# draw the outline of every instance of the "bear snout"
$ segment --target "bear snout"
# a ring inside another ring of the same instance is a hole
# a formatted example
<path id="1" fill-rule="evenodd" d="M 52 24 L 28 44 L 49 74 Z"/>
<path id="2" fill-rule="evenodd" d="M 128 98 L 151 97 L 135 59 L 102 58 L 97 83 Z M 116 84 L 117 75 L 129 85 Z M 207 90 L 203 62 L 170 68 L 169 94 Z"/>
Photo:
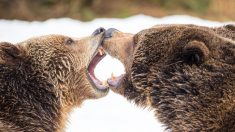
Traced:
<path id="1" fill-rule="evenodd" d="M 118 31 L 118 30 L 114 28 L 110 28 L 106 31 L 105 32 L 105 38 L 111 38 L 113 36 L 113 32 Z"/>
<path id="2" fill-rule="evenodd" d="M 97 29 L 91 34 L 95 36 L 106 31 L 105 30 L 103 27 L 101 27 Z"/>

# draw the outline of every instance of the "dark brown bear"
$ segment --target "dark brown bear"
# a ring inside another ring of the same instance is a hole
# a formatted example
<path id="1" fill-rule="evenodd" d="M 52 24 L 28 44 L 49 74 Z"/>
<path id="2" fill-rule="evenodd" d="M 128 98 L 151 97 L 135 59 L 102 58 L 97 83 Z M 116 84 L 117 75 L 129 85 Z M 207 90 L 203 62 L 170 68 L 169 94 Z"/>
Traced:
<path id="1" fill-rule="evenodd" d="M 105 54 L 99 54 L 98 50 L 104 37 L 104 28 L 97 29 L 90 37 L 77 39 L 73 39 L 69 37 L 60 35 L 51 35 L 33 38 L 15 45 L 4 42 L 0 43 L 0 132 L 55 132 L 64 131 L 65 124 L 67 120 L 67 115 L 74 107 L 78 106 L 86 99 L 92 99 L 99 98 L 107 94 L 108 90 L 106 86 L 102 86 L 100 81 L 94 76 L 94 66 L 103 58 Z"/>
<path id="2" fill-rule="evenodd" d="M 106 35 L 106 40 L 103 44 L 106 50 L 110 55 L 119 59 L 125 66 L 126 70 L 126 74 L 118 77 L 113 77 L 107 81 L 113 90 L 140 106 L 150 107 L 154 110 L 159 120 L 165 125 L 168 130 L 176 132 L 191 131 L 220 131 L 226 132 L 228 131 L 235 132 L 235 43 L 235 25 L 229 25 L 217 28 L 211 28 L 193 25 L 160 25 L 149 29 L 142 31 L 135 35 L 127 34 L 122 33 L 114 29 L 107 30 Z"/>

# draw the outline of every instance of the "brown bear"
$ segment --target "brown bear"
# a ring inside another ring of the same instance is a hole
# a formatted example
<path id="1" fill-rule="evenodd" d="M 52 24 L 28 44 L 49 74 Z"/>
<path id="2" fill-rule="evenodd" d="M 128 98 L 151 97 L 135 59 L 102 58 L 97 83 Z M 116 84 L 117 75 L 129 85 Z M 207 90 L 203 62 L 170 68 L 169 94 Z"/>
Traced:
<path id="1" fill-rule="evenodd" d="M 161 25 L 148 29 L 144 30 L 134 35 L 120 32 L 114 29 L 107 29 L 103 46 L 107 53 L 114 57 L 119 59 L 124 65 L 127 73 L 118 77 L 113 77 L 107 81 L 113 91 L 122 95 L 139 106 L 152 108 L 155 112 L 157 118 L 165 125 L 167 130 L 178 132 L 189 131 L 235 131 L 235 41 L 235 25 L 228 25 L 221 27 L 214 28 L 192 25 Z"/>
<path id="2" fill-rule="evenodd" d="M 55 132 L 64 131 L 68 113 L 75 107 L 80 105 L 85 99 L 95 99 L 105 96 L 108 92 L 108 87 L 103 85 L 94 75 L 94 69 L 96 65 L 105 55 L 102 50 L 101 43 L 104 38 L 104 33 L 105 29 L 99 28 L 89 37 L 75 39 L 61 35 L 50 35 L 32 38 L 23 42 L 14 45 L 10 43 L 4 42 L 0 43 L 0 132 Z"/>

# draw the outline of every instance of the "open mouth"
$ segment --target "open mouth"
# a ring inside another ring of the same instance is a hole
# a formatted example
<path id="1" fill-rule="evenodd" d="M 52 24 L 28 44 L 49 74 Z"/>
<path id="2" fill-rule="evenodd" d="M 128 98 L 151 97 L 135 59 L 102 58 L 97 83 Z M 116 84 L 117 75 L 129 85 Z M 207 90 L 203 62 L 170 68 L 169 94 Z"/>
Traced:
<path id="1" fill-rule="evenodd" d="M 106 55 L 106 53 L 105 53 L 103 48 L 101 47 L 100 46 L 92 59 L 89 64 L 88 67 L 87 71 L 91 81 L 95 88 L 99 89 L 97 90 L 105 91 L 107 90 L 109 86 L 108 87 L 107 81 L 100 81 L 95 75 L 94 71 L 97 65 Z"/>

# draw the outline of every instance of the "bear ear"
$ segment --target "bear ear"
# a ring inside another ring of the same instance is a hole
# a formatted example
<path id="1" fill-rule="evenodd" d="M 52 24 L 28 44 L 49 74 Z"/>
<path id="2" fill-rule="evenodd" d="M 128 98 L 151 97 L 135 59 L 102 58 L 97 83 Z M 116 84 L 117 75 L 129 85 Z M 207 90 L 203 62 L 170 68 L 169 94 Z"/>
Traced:
<path id="1" fill-rule="evenodd" d="M 194 64 L 199 65 L 204 62 L 208 58 L 209 54 L 209 50 L 205 44 L 206 43 L 202 42 L 194 40 L 195 41 L 191 41 L 183 48 L 183 52 L 182 56 L 184 61 L 189 64 L 192 65 Z"/>
<path id="2" fill-rule="evenodd" d="M 224 27 L 229 30 L 234 31 L 235 31 L 235 24 L 227 24 L 229 25 L 225 25 Z"/>
<path id="3" fill-rule="evenodd" d="M 6 42 L 1 42 L 0 45 L 0 62 L 2 62 L 6 64 L 16 64 L 22 61 L 23 57 L 20 49 L 14 45 L 10 43 Z"/>

